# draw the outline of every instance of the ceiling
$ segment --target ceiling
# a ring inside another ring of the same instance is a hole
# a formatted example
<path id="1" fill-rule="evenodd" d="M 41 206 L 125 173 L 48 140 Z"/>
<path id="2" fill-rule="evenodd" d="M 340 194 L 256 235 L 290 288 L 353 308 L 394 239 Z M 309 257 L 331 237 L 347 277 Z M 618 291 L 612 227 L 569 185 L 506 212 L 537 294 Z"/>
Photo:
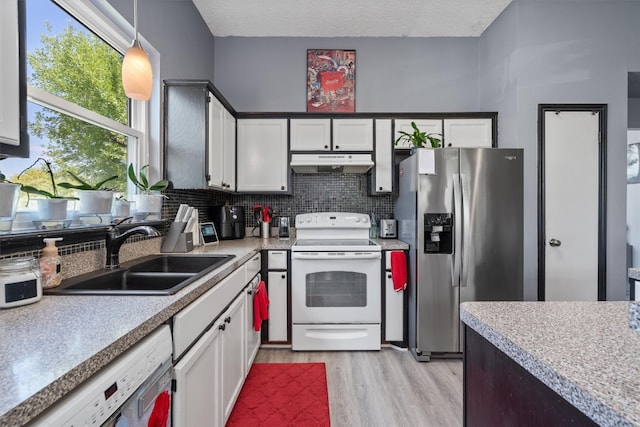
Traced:
<path id="1" fill-rule="evenodd" d="M 323 0 L 192 0 L 214 36 L 269 37 L 478 37 L 513 0 Z"/>

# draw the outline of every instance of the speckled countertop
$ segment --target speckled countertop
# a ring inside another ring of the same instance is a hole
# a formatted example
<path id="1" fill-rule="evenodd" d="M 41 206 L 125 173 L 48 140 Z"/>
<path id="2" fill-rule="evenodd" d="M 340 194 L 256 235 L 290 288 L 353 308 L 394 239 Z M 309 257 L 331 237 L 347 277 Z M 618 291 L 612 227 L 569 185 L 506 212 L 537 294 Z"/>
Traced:
<path id="1" fill-rule="evenodd" d="M 114 359 L 169 319 L 261 250 L 289 250 L 296 239 L 277 239 L 246 238 L 241 240 L 222 241 L 218 245 L 196 248 L 192 253 L 213 252 L 236 255 L 232 260 L 176 293 L 168 296 L 46 296 L 38 303 L 0 311 L 0 426 L 15 426 L 25 424 L 63 397 Z M 383 250 L 407 249 L 407 245 L 397 240 L 378 239 Z"/>
<path id="2" fill-rule="evenodd" d="M 640 280 L 640 268 L 629 268 L 628 270 L 628 274 L 629 278 L 636 280 Z"/>
<path id="3" fill-rule="evenodd" d="M 574 406 L 602 426 L 625 426 L 640 425 L 640 332 L 632 330 L 629 325 L 630 302 L 469 302 L 461 304 L 461 319 L 468 325 Z"/>

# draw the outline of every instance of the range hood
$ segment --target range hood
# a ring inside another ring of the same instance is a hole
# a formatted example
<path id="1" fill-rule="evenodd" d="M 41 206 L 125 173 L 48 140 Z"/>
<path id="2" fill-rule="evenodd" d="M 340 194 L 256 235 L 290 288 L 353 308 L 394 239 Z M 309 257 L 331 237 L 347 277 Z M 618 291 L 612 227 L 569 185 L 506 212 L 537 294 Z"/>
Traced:
<path id="1" fill-rule="evenodd" d="M 333 154 L 292 154 L 290 166 L 294 172 L 299 173 L 365 173 L 374 166 L 371 154 Z"/>

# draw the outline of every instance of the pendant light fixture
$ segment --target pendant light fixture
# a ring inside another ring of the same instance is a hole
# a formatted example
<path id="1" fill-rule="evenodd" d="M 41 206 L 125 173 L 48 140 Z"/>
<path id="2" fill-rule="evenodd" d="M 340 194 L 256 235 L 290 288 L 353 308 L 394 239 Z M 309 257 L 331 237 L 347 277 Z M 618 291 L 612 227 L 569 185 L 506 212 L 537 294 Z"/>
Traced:
<path id="1" fill-rule="evenodd" d="M 153 79 L 151 65 L 147 54 L 142 48 L 138 37 L 137 14 L 137 0 L 134 0 L 134 25 L 135 37 L 131 46 L 126 53 L 122 65 L 122 80 L 125 93 L 129 98 L 136 100 L 149 100 L 151 95 L 152 83 Z"/>

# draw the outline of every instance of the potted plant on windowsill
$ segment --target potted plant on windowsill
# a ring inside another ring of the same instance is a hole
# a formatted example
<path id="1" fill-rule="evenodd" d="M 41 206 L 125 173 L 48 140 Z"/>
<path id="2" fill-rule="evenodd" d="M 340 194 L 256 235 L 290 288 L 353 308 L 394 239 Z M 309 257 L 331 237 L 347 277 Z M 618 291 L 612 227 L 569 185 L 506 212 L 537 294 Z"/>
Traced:
<path id="1" fill-rule="evenodd" d="M 158 220 L 160 213 L 163 200 L 166 196 L 159 193 L 167 188 L 170 183 L 166 180 L 160 180 L 151 185 L 147 177 L 149 165 L 145 165 L 141 167 L 137 176 L 132 163 L 128 168 L 128 176 L 131 181 L 141 193 L 136 196 L 136 219 L 143 219 L 151 215 L 158 215 Z"/>
<path id="2" fill-rule="evenodd" d="M 80 215 L 89 214 L 110 214 L 113 201 L 113 193 L 112 189 L 103 186 L 108 182 L 117 179 L 117 175 L 112 176 L 101 181 L 95 184 L 91 184 L 86 180 L 79 177 L 71 171 L 66 171 L 77 183 L 71 183 L 65 182 L 57 184 L 59 187 L 76 190 L 76 194 L 79 200 L 78 212 Z"/>
<path id="3" fill-rule="evenodd" d="M 395 145 L 397 145 L 401 142 L 406 141 L 410 146 L 412 154 L 419 148 L 439 148 L 442 144 L 442 135 L 438 133 L 431 133 L 421 132 L 418 128 L 415 122 L 411 121 L 411 125 L 413 129 L 412 133 L 404 131 L 397 131 L 400 135 L 395 141 Z"/>
<path id="4" fill-rule="evenodd" d="M 112 216 L 116 219 L 120 219 L 125 218 L 130 216 L 130 202 L 122 195 L 118 197 L 117 196 L 113 204 Z"/>
<path id="5" fill-rule="evenodd" d="M 43 158 L 38 158 L 34 163 L 24 170 L 18 175 L 18 179 L 27 171 L 34 167 L 39 162 L 43 162 L 45 166 L 45 171 L 48 175 L 51 185 L 51 191 L 40 189 L 30 185 L 22 185 L 21 190 L 29 196 L 34 195 L 44 196 L 42 199 L 37 199 L 38 207 L 38 219 L 41 221 L 58 221 L 67 219 L 67 208 L 69 200 L 77 200 L 77 198 L 59 195 L 58 186 L 55 180 L 51 162 Z"/>
<path id="6" fill-rule="evenodd" d="M 13 183 L 7 180 L 4 174 L 0 171 L 0 232 L 10 231 L 16 211 L 20 192 L 20 184 Z"/>

